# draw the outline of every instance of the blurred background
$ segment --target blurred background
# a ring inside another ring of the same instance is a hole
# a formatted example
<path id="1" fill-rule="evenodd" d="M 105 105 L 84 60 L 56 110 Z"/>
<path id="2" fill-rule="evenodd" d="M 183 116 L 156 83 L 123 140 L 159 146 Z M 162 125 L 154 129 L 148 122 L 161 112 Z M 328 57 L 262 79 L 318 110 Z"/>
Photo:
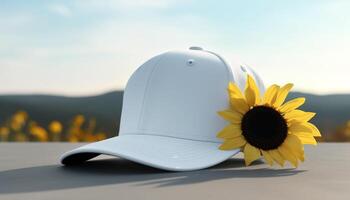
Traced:
<path id="1" fill-rule="evenodd" d="M 342 0 L 277 1 L 267 0 L 238 1 L 160 0 L 63 0 L 59 1 L 19 0 L 12 1 L 2 0 L 0 4 L 0 141 L 52 141 L 87 142 L 100 140 L 116 135 L 118 131 L 122 101 L 123 89 L 129 77 L 136 68 L 150 58 L 165 51 L 176 49 L 186 49 L 191 46 L 200 46 L 224 56 L 228 62 L 242 62 L 254 68 L 263 78 L 266 85 L 293 82 L 295 87 L 289 98 L 305 96 L 307 101 L 303 109 L 317 113 L 313 121 L 321 130 L 324 142 L 343 142 L 350 141 L 350 56 L 350 1 Z"/>

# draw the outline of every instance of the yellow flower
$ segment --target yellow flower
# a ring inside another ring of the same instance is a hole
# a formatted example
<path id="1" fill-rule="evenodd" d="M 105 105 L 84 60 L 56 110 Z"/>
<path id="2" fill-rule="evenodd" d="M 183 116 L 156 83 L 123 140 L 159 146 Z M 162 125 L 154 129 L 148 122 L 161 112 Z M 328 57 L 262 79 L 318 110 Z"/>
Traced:
<path id="1" fill-rule="evenodd" d="M 28 117 L 28 114 L 24 111 L 19 111 L 15 113 L 13 117 L 13 121 L 14 120 L 19 123 L 24 123 Z"/>
<path id="2" fill-rule="evenodd" d="M 98 141 L 106 139 L 106 137 L 105 133 L 101 132 L 102 133 L 98 133 L 95 135 L 96 141 Z"/>
<path id="3" fill-rule="evenodd" d="M 40 142 L 44 142 L 48 141 L 48 136 L 47 131 L 43 128 L 37 125 L 33 125 L 30 129 L 30 134 L 36 137 Z"/>
<path id="4" fill-rule="evenodd" d="M 0 141 L 7 141 L 10 133 L 10 131 L 8 127 L 0 127 Z"/>
<path id="5" fill-rule="evenodd" d="M 82 115 L 76 115 L 73 120 L 73 126 L 79 127 L 84 123 L 85 119 L 86 118 Z"/>
<path id="6" fill-rule="evenodd" d="M 57 134 L 61 132 L 62 130 L 62 124 L 58 121 L 53 121 L 49 124 L 49 128 L 50 132 L 55 133 L 53 134 Z"/>
<path id="7" fill-rule="evenodd" d="M 24 111 L 19 111 L 15 113 L 12 118 L 10 124 L 11 124 L 11 128 L 16 131 L 22 130 L 21 129 L 24 125 L 28 117 L 28 114 Z"/>
<path id="8" fill-rule="evenodd" d="M 302 111 L 298 109 L 305 102 L 305 98 L 297 98 L 284 103 L 287 96 L 293 85 L 289 83 L 282 87 L 275 85 L 270 86 L 261 98 L 260 92 L 253 78 L 248 75 L 246 86 L 244 93 L 233 83 L 229 83 L 228 89 L 231 108 L 217 113 L 222 117 L 231 123 L 218 133 L 217 137 L 223 139 L 224 141 L 219 148 L 222 150 L 228 150 L 241 148 L 244 154 L 245 164 L 249 165 L 254 161 L 263 156 L 267 163 L 271 165 L 275 162 L 282 166 L 284 165 L 285 161 L 289 161 L 293 166 L 297 167 L 299 161 L 304 161 L 304 151 L 303 144 L 309 144 L 316 145 L 317 143 L 314 137 L 321 137 L 319 130 L 312 124 L 308 122 L 316 113 Z"/>
<path id="9" fill-rule="evenodd" d="M 73 143 L 74 142 L 79 142 L 79 139 L 75 136 L 70 136 L 68 139 L 68 141 Z"/>

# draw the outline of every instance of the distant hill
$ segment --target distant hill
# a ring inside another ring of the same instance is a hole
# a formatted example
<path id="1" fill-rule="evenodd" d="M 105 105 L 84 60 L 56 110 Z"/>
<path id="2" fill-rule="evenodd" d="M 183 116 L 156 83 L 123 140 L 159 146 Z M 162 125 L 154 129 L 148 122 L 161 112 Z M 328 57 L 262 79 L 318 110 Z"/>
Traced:
<path id="1" fill-rule="evenodd" d="M 304 93 L 294 92 L 289 95 L 289 99 L 297 97 L 306 97 L 306 103 L 302 107 L 304 110 L 309 111 L 316 112 L 317 114 L 313 120 L 314 123 L 321 129 L 324 134 L 330 133 L 335 131 L 335 129 L 350 120 L 350 94 L 321 95 L 316 95 Z"/>
<path id="2" fill-rule="evenodd" d="M 0 95 L 0 124 L 5 119 L 18 110 L 24 110 L 28 112 L 30 117 L 40 124 L 44 125 L 53 120 L 58 120 L 67 123 L 77 114 L 82 114 L 88 117 L 94 117 L 97 121 L 97 129 L 107 132 L 110 137 L 114 135 L 118 132 L 122 103 L 123 91 L 114 91 L 102 95 L 85 97 L 71 97 L 44 95 Z M 334 95 L 322 95 L 322 96 L 304 93 L 295 92 L 290 94 L 289 98 L 300 97 L 302 96 L 307 98 L 307 101 L 303 108 L 308 111 L 317 112 L 317 115 L 313 121 L 322 131 L 325 134 L 332 132 L 339 126 L 350 120 L 350 94 Z"/>

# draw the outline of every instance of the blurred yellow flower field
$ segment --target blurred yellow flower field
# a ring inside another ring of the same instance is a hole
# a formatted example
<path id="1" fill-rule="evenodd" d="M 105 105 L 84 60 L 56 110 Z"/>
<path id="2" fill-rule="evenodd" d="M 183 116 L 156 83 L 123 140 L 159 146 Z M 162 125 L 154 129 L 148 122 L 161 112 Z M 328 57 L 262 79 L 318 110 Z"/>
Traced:
<path id="1" fill-rule="evenodd" d="M 9 141 L 24 142 L 28 141 L 39 142 L 64 141 L 73 142 L 92 142 L 102 140 L 106 138 L 106 133 L 96 130 L 96 120 L 93 118 L 88 119 L 84 116 L 79 114 L 73 117 L 68 124 L 64 124 L 58 120 L 54 120 L 45 126 L 37 123 L 37 122 L 31 119 L 27 112 L 23 111 L 18 111 L 7 119 L 3 120 L 0 125 L 0 141 Z"/>
<path id="2" fill-rule="evenodd" d="M 350 142 L 350 119 L 349 121 L 342 125 L 343 126 L 338 127 L 336 131 L 332 134 L 328 135 L 328 137 L 324 139 L 326 140 L 324 141 L 331 142 Z"/>
<path id="3" fill-rule="evenodd" d="M 0 119 L 0 142 L 52 142 L 92 142 L 105 139 L 109 136 L 114 135 L 114 132 L 98 130 L 96 119 L 91 117 L 89 118 L 80 114 L 73 116 L 68 122 L 64 122 L 57 120 L 53 120 L 48 123 L 39 123 L 35 120 L 31 118 L 29 114 L 26 111 L 20 110 L 8 117 Z M 350 142 L 350 119 L 347 122 L 339 126 L 334 130 L 323 135 L 323 138 L 317 138 L 317 142 Z"/>

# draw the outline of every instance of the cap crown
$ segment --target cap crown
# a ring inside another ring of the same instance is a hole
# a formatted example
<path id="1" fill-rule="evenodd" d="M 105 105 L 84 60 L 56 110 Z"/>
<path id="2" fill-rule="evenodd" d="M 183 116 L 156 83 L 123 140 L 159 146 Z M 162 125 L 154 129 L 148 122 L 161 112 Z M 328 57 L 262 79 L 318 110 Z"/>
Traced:
<path id="1" fill-rule="evenodd" d="M 121 123 L 120 128 L 120 135 L 129 134 L 143 134 L 164 136 L 204 141 L 219 142 L 215 135 L 228 123 L 217 115 L 217 111 L 228 108 L 228 95 L 226 89 L 229 81 L 240 80 L 244 79 L 245 72 L 238 67 L 232 70 L 221 58 L 214 54 L 209 52 L 198 50 L 189 50 L 187 51 L 174 51 L 165 53 L 152 58 L 137 69 L 129 80 L 124 93 Z"/>

